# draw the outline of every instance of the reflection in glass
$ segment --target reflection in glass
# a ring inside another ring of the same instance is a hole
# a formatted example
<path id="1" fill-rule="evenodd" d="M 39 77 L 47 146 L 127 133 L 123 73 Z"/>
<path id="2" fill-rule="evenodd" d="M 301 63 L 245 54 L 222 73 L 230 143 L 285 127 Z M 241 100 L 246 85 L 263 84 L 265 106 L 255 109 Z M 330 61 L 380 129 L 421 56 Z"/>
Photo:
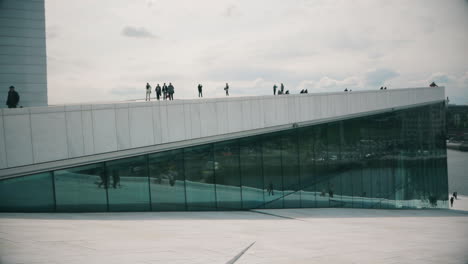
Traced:
<path id="1" fill-rule="evenodd" d="M 264 195 L 263 188 L 264 184 L 263 177 L 262 153 L 260 137 L 249 137 L 251 138 L 240 139 L 239 143 L 240 147 L 240 172 L 242 179 L 242 208 L 247 209 L 264 208 Z"/>
<path id="2" fill-rule="evenodd" d="M 185 185 L 183 152 L 181 148 L 180 150 L 175 150 L 157 153 L 149 155 L 149 171 L 151 195 L 152 207 L 152 211 L 180 211 L 186 209 L 185 200 Z"/>
<path id="3" fill-rule="evenodd" d="M 106 169 L 109 181 L 108 193 L 109 201 L 109 211 L 146 211 L 150 210 L 150 199 L 148 178 L 147 165 L 147 155 L 129 158 L 108 162 L 106 162 Z"/>
<path id="4" fill-rule="evenodd" d="M 186 200 L 188 210 L 216 210 L 216 200 L 215 185 L 214 170 L 219 169 L 219 164 L 214 161 L 213 148 L 212 144 L 186 148 L 184 150 L 184 165 L 186 181 Z"/>
<path id="5" fill-rule="evenodd" d="M 262 137 L 262 156 L 264 183 L 264 188 L 265 208 L 283 208 L 283 181 L 282 176 L 281 143 L 281 133 L 274 133 L 267 136 Z"/>
<path id="6" fill-rule="evenodd" d="M 55 187 L 56 195 L 57 211 L 66 212 L 93 212 L 107 211 L 107 188 L 109 184 L 109 180 L 105 173 L 103 163 L 97 163 L 99 164 L 88 165 L 60 170 L 54 172 Z"/>
<path id="7" fill-rule="evenodd" d="M 238 141 L 229 141 L 225 142 L 214 144 L 214 152 L 216 168 L 215 169 L 217 206 L 219 210 L 237 209 L 241 209 L 241 195 L 239 165 L 239 148 Z"/>
<path id="8" fill-rule="evenodd" d="M 52 178 L 51 173 L 40 173 L 42 174 L 30 175 L 22 177 L 0 180 L 0 212 L 45 212 L 54 211 L 54 199 Z"/>

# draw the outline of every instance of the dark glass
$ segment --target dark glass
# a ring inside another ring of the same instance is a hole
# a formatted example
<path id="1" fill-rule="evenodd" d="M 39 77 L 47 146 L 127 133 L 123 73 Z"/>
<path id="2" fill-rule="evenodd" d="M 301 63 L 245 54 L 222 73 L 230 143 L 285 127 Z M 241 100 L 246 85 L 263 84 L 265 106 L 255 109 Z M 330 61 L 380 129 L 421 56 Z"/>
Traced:
<path id="1" fill-rule="evenodd" d="M 109 179 L 105 173 L 103 163 L 96 164 L 88 165 L 55 171 L 54 174 L 56 198 L 56 207 L 58 212 L 98 212 L 107 211 L 107 188 L 109 184 Z"/>
<path id="2" fill-rule="evenodd" d="M 2 180 L 0 180 L 0 212 L 53 212 L 55 209 L 52 177 L 51 173 L 43 173 L 39 174 L 31 175 L 21 177 Z"/>
<path id="3" fill-rule="evenodd" d="M 216 190 L 216 194 L 218 210 L 241 209 L 241 180 L 239 166 L 239 143 L 236 139 L 235 141 L 230 141 L 214 144 L 215 168 Z"/>
<path id="4" fill-rule="evenodd" d="M 281 150 L 281 133 L 274 133 L 267 136 L 262 136 L 263 174 L 265 187 L 264 185 L 265 208 L 283 208 L 283 188 Z"/>
<path id="5" fill-rule="evenodd" d="M 350 119 L 352 120 L 343 121 L 343 129 L 344 133 L 341 148 L 342 164 L 344 172 L 342 179 L 343 192 L 342 199 L 345 207 L 362 207 L 362 170 L 360 146 L 360 124 L 358 119 Z"/>
<path id="6" fill-rule="evenodd" d="M 261 141 L 260 137 L 248 137 L 250 138 L 240 139 L 239 143 L 240 149 L 240 171 L 242 182 L 242 208 L 248 209 L 264 208 L 264 195 L 263 186 L 264 186 L 262 166 L 262 154 Z"/>
<path id="7" fill-rule="evenodd" d="M 152 154 L 149 155 L 149 170 L 152 210 L 155 211 L 182 211 L 186 209 L 185 198 L 185 186 L 183 149 L 169 151 Z"/>
<path id="8" fill-rule="evenodd" d="M 298 135 L 297 130 L 290 130 L 281 133 L 281 160 L 282 168 L 283 184 L 284 206 L 286 208 L 297 208 L 301 207 L 300 178 L 298 148 Z"/>
<path id="9" fill-rule="evenodd" d="M 298 129 L 299 142 L 298 149 L 299 147 L 299 169 L 300 173 L 301 193 L 301 207 L 308 208 L 312 207 L 316 207 L 315 200 L 316 193 L 315 182 L 315 165 L 314 144 L 315 130 L 313 126 L 309 126 Z"/>
<path id="10" fill-rule="evenodd" d="M 341 152 L 341 139 L 343 136 L 343 132 L 341 128 L 342 121 L 328 124 L 327 130 L 328 154 L 327 173 L 328 177 L 327 182 L 327 188 L 329 200 L 329 207 L 343 207 L 344 203 L 341 198 L 342 198 L 342 179 L 345 173 L 343 170 Z"/>
<path id="11" fill-rule="evenodd" d="M 109 211 L 146 211 L 150 210 L 150 194 L 148 172 L 147 155 L 106 162 L 106 170 L 109 180 L 108 194 L 109 206 Z"/>
<path id="12" fill-rule="evenodd" d="M 184 165 L 186 181 L 186 190 L 187 210 L 216 210 L 216 192 L 215 185 L 214 170 L 219 168 L 218 164 L 214 161 L 213 148 L 212 144 L 186 148 L 184 150 Z"/>
<path id="13" fill-rule="evenodd" d="M 327 165 L 328 158 L 327 145 L 328 145 L 327 138 L 327 124 L 319 125 L 314 127 L 314 141 L 313 139 L 314 147 L 314 156 L 315 162 L 314 179 L 314 183 L 313 188 L 315 191 L 316 206 L 320 208 L 323 207 L 329 207 L 329 177 Z"/>

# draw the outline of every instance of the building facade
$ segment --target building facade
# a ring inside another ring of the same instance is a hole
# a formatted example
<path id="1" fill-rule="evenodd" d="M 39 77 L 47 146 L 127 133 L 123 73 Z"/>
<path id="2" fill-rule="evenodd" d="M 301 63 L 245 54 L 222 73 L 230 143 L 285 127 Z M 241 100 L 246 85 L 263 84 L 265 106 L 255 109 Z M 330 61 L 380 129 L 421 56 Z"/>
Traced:
<path id="1" fill-rule="evenodd" d="M 45 106 L 48 104 L 47 91 L 47 77 L 46 38 L 45 19 L 44 0 L 0 0 L 0 108 L 5 108 L 9 86 L 14 86 L 21 97 L 18 107 L 41 106 Z"/>
<path id="2" fill-rule="evenodd" d="M 370 208 L 447 208 L 448 191 L 445 134 L 445 103 L 441 101 L 402 109 L 389 109 L 380 113 L 338 119 L 330 121 L 325 120 L 309 125 L 295 125 L 275 131 L 249 136 L 232 137 L 226 140 L 218 139 L 206 144 L 193 144 L 183 147 L 146 153 L 129 157 L 46 171 L 36 174 L 0 179 L 0 211 L 28 212 L 32 211 L 55 212 L 157 211 L 243 210 L 266 208 L 306 208 L 329 207 Z"/>

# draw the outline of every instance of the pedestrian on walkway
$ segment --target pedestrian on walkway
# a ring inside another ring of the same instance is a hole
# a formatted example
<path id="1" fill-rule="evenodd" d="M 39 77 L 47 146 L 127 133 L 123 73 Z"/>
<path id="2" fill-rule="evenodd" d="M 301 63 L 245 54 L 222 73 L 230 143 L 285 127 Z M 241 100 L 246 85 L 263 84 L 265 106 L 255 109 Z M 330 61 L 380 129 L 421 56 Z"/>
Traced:
<path id="1" fill-rule="evenodd" d="M 167 98 L 167 94 L 168 88 L 166 84 L 167 83 L 164 83 L 162 88 L 163 96 L 163 100 L 166 100 Z"/>
<path id="2" fill-rule="evenodd" d="M 458 200 L 457 196 L 457 192 L 453 192 L 453 197 L 457 200 Z"/>
<path id="3" fill-rule="evenodd" d="M 224 89 L 226 92 L 226 96 L 229 96 L 229 86 L 227 82 L 226 85 Z"/>
<path id="4" fill-rule="evenodd" d="M 277 85 L 275 84 L 274 83 L 273 90 L 274 95 L 276 95 Z"/>
<path id="5" fill-rule="evenodd" d="M 198 86 L 198 97 L 203 97 L 202 90 L 202 86 L 200 83 Z"/>
<path id="6" fill-rule="evenodd" d="M 169 83 L 168 90 L 169 96 L 169 100 L 174 100 L 173 95 L 175 93 L 174 89 L 174 85 L 173 87 L 172 83 Z"/>
<path id="7" fill-rule="evenodd" d="M 451 207 L 453 207 L 454 198 L 453 195 L 450 199 Z"/>
<path id="8" fill-rule="evenodd" d="M 159 84 L 158 83 L 155 89 L 156 95 L 156 99 L 159 100 L 160 100 L 161 92 L 161 88 Z"/>
<path id="9" fill-rule="evenodd" d="M 145 101 L 150 101 L 151 89 L 151 85 L 150 87 L 149 83 L 147 83 L 146 88 L 146 96 Z"/>
<path id="10" fill-rule="evenodd" d="M 19 102 L 20 98 L 19 94 L 15 91 L 15 87 L 10 85 L 7 99 L 6 104 L 8 107 L 9 108 L 16 108 Z"/>
<path id="11" fill-rule="evenodd" d="M 280 87 L 281 87 L 280 91 L 281 89 L 281 94 L 285 93 L 284 92 L 284 86 L 282 82 Z"/>

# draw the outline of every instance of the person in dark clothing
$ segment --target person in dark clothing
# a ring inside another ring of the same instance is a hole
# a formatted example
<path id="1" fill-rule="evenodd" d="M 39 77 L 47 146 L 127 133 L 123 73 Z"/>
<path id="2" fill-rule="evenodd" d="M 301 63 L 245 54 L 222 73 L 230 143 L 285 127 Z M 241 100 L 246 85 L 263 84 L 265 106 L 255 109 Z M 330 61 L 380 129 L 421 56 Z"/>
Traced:
<path id="1" fill-rule="evenodd" d="M 379 88 L 381 89 L 379 90 L 383 90 L 383 86 Z"/>
<path id="2" fill-rule="evenodd" d="M 169 100 L 174 100 L 173 95 L 175 91 L 174 92 L 174 87 L 171 82 L 170 84 L 169 82 L 168 90 L 169 96 Z"/>
<path id="3" fill-rule="evenodd" d="M 285 94 L 289 94 L 289 90 L 288 89 L 285 93 Z"/>
<path id="4" fill-rule="evenodd" d="M 282 95 L 284 92 L 284 87 L 283 83 L 281 83 L 280 88 Z"/>
<path id="5" fill-rule="evenodd" d="M 274 95 L 276 95 L 277 85 L 275 84 L 274 83 L 273 90 Z"/>
<path id="6" fill-rule="evenodd" d="M 453 196 L 455 199 L 459 199 L 457 197 L 457 192 L 453 192 Z"/>
<path id="7" fill-rule="evenodd" d="M 304 89 L 303 88 L 300 92 L 300 94 L 303 94 L 304 93 Z"/>
<path id="8" fill-rule="evenodd" d="M 146 96 L 145 101 L 150 101 L 151 89 L 151 85 L 150 87 L 149 83 L 147 83 L 146 88 Z"/>
<path id="9" fill-rule="evenodd" d="M 226 85 L 224 89 L 226 92 L 226 96 L 229 96 L 229 86 L 227 82 Z"/>
<path id="10" fill-rule="evenodd" d="M 343 91 L 348 92 L 348 89 L 347 88 Z"/>
<path id="11" fill-rule="evenodd" d="M 8 107 L 9 108 L 16 108 L 19 102 L 20 98 L 19 94 L 15 91 L 15 87 L 10 85 L 7 99 L 6 104 Z"/>
<path id="12" fill-rule="evenodd" d="M 450 199 L 451 207 L 453 207 L 454 198 L 453 195 Z"/>
<path id="13" fill-rule="evenodd" d="M 438 85 L 434 82 L 433 82 L 428 86 L 433 87 L 438 87 Z"/>
<path id="14" fill-rule="evenodd" d="M 167 94 L 168 88 L 166 84 L 167 83 L 164 83 L 162 88 L 163 96 L 163 100 L 166 100 L 167 98 Z"/>
<path id="15" fill-rule="evenodd" d="M 308 89 L 307 89 L 303 92 L 306 94 L 308 94 Z"/>
<path id="16" fill-rule="evenodd" d="M 158 83 L 155 89 L 156 97 L 157 100 L 160 100 L 161 92 L 161 88 L 159 84 Z"/>
<path id="17" fill-rule="evenodd" d="M 198 86 L 198 97 L 203 97 L 202 90 L 202 86 L 200 83 Z"/>
<path id="18" fill-rule="evenodd" d="M 272 183 L 270 182 L 268 187 L 267 190 L 268 194 L 274 196 L 274 188 Z"/>
<path id="19" fill-rule="evenodd" d="M 120 177 L 119 172 L 118 170 L 114 170 L 112 174 L 113 184 L 113 188 L 116 189 L 118 185 L 120 188 Z"/>
<path id="20" fill-rule="evenodd" d="M 384 87 L 384 90 L 387 90 L 387 87 Z"/>

